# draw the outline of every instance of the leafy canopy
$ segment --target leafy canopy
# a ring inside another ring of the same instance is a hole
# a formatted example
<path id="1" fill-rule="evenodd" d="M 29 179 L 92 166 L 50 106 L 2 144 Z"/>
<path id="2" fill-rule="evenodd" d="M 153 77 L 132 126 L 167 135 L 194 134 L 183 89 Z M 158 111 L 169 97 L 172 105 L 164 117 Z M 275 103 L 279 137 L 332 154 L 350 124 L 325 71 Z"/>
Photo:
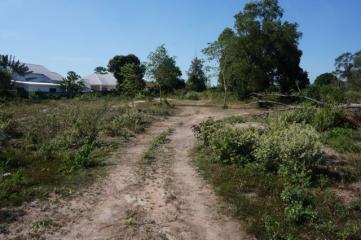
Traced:
<path id="1" fill-rule="evenodd" d="M 152 51 L 148 57 L 149 61 L 147 65 L 147 74 L 151 79 L 156 81 L 160 89 L 166 92 L 166 93 L 178 88 L 183 87 L 184 83 L 180 78 L 182 76 L 182 72 L 176 64 L 175 57 L 170 57 L 167 50 L 164 45 L 159 46 L 153 53 Z"/>
<path id="2" fill-rule="evenodd" d="M 217 59 L 219 62 L 219 79 L 221 85 L 229 85 L 238 94 L 239 98 L 247 97 L 252 91 L 262 91 L 272 86 L 278 87 L 282 92 L 286 92 L 304 87 L 309 84 L 308 75 L 300 66 L 300 60 L 303 52 L 297 48 L 301 33 L 297 31 L 298 24 L 282 21 L 283 14 L 283 10 L 279 5 L 277 0 L 257 0 L 246 4 L 243 10 L 235 16 L 235 25 L 234 29 L 226 28 L 219 37 L 217 41 L 211 44 L 203 52 L 208 55 L 210 59 Z"/>
<path id="3" fill-rule="evenodd" d="M 84 90 L 85 86 L 83 82 L 81 81 L 81 77 L 73 71 L 68 72 L 66 79 L 65 77 L 60 84 L 60 86 L 69 97 L 73 97 L 78 94 L 79 94 Z"/>
<path id="4" fill-rule="evenodd" d="M 109 62 L 108 67 L 109 72 L 113 73 L 115 78 L 117 79 L 117 87 L 119 92 L 120 92 L 124 89 L 122 89 L 124 78 L 123 79 L 122 68 L 127 64 L 133 64 L 137 75 L 138 75 L 138 78 L 143 79 L 145 72 L 145 67 L 140 61 L 138 57 L 132 54 L 130 54 L 125 56 L 121 55 L 114 56 Z"/>
<path id="5" fill-rule="evenodd" d="M 207 86 L 206 85 L 208 80 L 204 71 L 204 67 L 203 62 L 202 60 L 196 57 L 197 58 L 194 58 L 192 62 L 189 70 L 188 73 L 187 88 L 190 90 L 199 92 L 202 91 L 206 90 Z"/>
<path id="6" fill-rule="evenodd" d="M 125 95 L 131 98 L 135 97 L 137 93 L 144 89 L 145 85 L 144 81 L 143 80 L 140 76 L 137 71 L 138 71 L 137 66 L 133 63 L 129 63 L 124 65 L 121 69 L 121 73 L 123 81 L 121 87 L 122 90 Z"/>

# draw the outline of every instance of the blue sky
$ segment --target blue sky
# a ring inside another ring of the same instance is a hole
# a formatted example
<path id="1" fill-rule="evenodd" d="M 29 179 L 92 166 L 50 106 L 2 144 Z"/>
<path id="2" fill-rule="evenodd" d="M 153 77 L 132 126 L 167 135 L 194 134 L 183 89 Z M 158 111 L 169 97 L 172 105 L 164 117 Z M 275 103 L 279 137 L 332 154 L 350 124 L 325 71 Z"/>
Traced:
<path id="1" fill-rule="evenodd" d="M 192 58 L 201 56 L 200 50 L 210 42 L 214 41 L 222 30 L 226 27 L 232 27 L 234 23 L 234 15 L 242 9 L 246 0 L 86 0 L 0 0 L 0 53 L 13 55 L 25 62 L 41 64 L 64 75 L 71 69 L 83 76 L 91 73 L 96 66 L 106 66 L 109 59 L 116 54 L 124 54 L 133 53 L 140 57 L 142 61 L 146 61 L 148 54 L 161 44 L 165 43 L 171 55 L 177 56 L 177 62 L 185 74 Z M 299 24 L 303 35 L 300 46 L 304 53 L 302 60 L 302 65 L 310 74 L 311 81 L 320 73 L 334 70 L 334 59 L 341 53 L 348 51 L 354 52 L 361 49 L 361 31 L 360 20 L 361 0 L 305 0 L 301 1 L 293 0 L 279 0 L 285 11 L 285 19 Z"/>

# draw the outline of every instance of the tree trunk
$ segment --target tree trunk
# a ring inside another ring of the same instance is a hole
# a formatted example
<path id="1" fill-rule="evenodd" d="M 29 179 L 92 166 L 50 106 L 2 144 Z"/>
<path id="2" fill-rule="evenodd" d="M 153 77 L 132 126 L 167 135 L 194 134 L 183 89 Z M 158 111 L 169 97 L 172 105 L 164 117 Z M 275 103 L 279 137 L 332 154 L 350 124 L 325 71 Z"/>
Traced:
<path id="1" fill-rule="evenodd" d="M 159 86 L 159 92 L 160 100 L 160 104 L 162 101 L 162 91 L 160 83 Z"/>
<path id="2" fill-rule="evenodd" d="M 226 108 L 224 109 L 228 108 L 227 99 L 228 101 L 228 85 L 227 87 L 226 81 L 224 75 L 225 74 L 222 74 L 223 76 L 222 75 L 223 79 L 224 95 L 224 99 L 223 108 Z"/>

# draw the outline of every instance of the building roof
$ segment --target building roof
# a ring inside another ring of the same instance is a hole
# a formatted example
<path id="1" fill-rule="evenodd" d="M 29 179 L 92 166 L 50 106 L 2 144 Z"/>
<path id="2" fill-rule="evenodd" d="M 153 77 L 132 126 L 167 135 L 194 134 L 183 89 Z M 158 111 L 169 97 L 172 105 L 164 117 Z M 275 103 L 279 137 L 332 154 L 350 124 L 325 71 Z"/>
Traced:
<path id="1" fill-rule="evenodd" d="M 35 74 L 41 74 L 47 77 L 52 80 L 59 81 L 61 81 L 63 78 L 64 77 L 59 74 L 51 71 L 45 67 L 41 65 L 25 63 L 25 65 L 30 69 L 28 70 Z"/>
<path id="2" fill-rule="evenodd" d="M 116 86 L 117 84 L 117 80 L 112 73 L 107 73 L 103 74 L 99 73 L 94 73 L 90 75 L 85 77 L 84 78 L 84 82 L 87 84 L 91 85 L 108 86 Z"/>

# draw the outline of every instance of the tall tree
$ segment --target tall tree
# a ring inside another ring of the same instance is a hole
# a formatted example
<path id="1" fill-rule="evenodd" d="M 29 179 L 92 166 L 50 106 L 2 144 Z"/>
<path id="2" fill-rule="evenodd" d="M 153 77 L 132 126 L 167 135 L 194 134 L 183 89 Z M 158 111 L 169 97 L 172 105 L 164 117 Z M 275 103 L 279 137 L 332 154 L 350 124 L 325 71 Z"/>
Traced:
<path id="1" fill-rule="evenodd" d="M 207 86 L 207 82 L 208 80 L 205 73 L 204 68 L 203 60 L 199 59 L 197 57 L 193 59 L 189 70 L 188 73 L 187 88 L 190 90 L 199 92 L 202 91 L 206 90 Z"/>
<path id="2" fill-rule="evenodd" d="M 79 94 L 84 90 L 85 86 L 83 82 L 81 80 L 81 76 L 80 76 L 73 71 L 69 71 L 66 78 L 64 78 L 60 84 L 60 86 L 64 91 L 68 97 L 73 97 Z"/>
<path id="3" fill-rule="evenodd" d="M 220 36 L 217 42 L 220 46 L 220 78 L 224 82 L 228 81 L 240 98 L 246 97 L 251 91 L 261 91 L 266 89 L 271 86 L 277 86 L 283 92 L 299 89 L 306 86 L 309 82 L 307 73 L 300 66 L 300 60 L 303 52 L 298 49 L 298 42 L 302 34 L 297 31 L 298 24 L 282 21 L 283 14 L 283 10 L 279 5 L 277 0 L 257 0 L 246 4 L 242 12 L 235 16 L 235 29 L 227 28 Z"/>
<path id="4" fill-rule="evenodd" d="M 162 92 L 164 92 L 166 97 L 167 93 L 168 93 L 177 88 L 181 81 L 180 77 L 182 76 L 182 72 L 176 64 L 175 57 L 170 57 L 167 50 L 164 45 L 159 46 L 153 53 L 152 51 L 148 57 L 149 61 L 147 65 L 147 74 L 152 80 L 156 81 L 159 87 L 160 93 L 160 98 L 162 98 Z"/>
<path id="5" fill-rule="evenodd" d="M 124 65 L 121 69 L 122 78 L 123 80 L 121 88 L 122 88 L 124 94 L 132 99 L 133 104 L 134 106 L 134 98 L 140 91 L 144 89 L 145 85 L 143 79 L 139 77 L 137 66 L 133 63 L 128 64 L 130 63 Z"/>
<path id="6" fill-rule="evenodd" d="M 109 72 L 112 72 L 117 80 L 117 85 L 118 91 L 122 91 L 123 80 L 123 76 L 121 71 L 122 67 L 126 65 L 127 64 L 134 64 L 135 68 L 136 68 L 136 72 L 140 79 L 143 79 L 145 72 L 146 68 L 145 67 L 140 61 L 138 57 L 132 54 L 130 54 L 125 56 L 121 55 L 118 55 L 114 57 L 109 61 L 108 68 Z"/>
<path id="7" fill-rule="evenodd" d="M 335 72 L 337 76 L 338 76 L 340 80 L 347 82 L 347 84 L 352 86 L 361 87 L 361 51 L 357 51 L 359 52 L 353 53 L 348 52 L 343 54 L 336 58 L 335 63 L 336 70 Z"/>

